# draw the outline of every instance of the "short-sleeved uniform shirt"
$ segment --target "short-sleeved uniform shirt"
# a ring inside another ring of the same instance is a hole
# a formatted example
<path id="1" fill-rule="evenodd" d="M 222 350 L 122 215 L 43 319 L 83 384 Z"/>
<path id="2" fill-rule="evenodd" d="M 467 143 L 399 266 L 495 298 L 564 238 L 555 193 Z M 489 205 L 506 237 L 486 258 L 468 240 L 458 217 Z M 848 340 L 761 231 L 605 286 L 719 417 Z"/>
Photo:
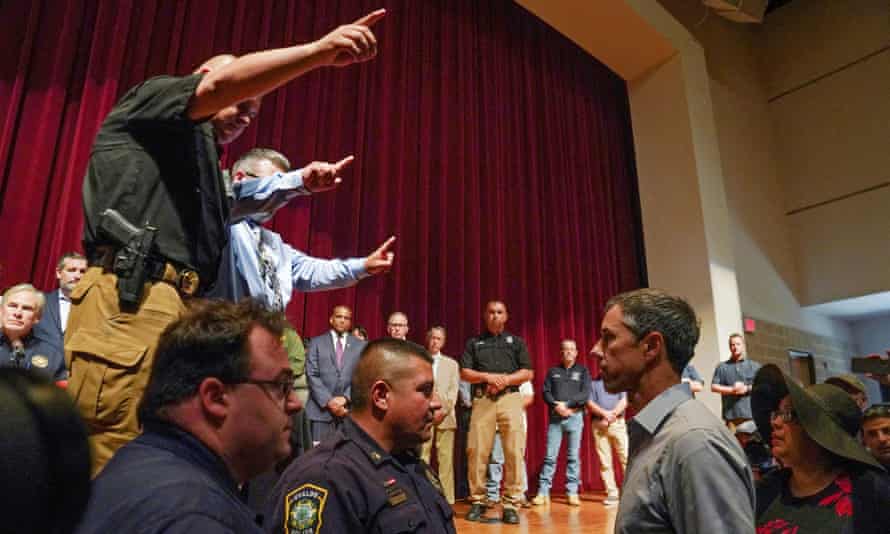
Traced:
<path id="1" fill-rule="evenodd" d="M 525 342 L 519 337 L 505 331 L 496 335 L 489 332 L 469 339 L 464 352 L 459 363 L 462 368 L 470 369 L 482 372 L 509 374 L 522 369 L 533 369 Z"/>
<path id="2" fill-rule="evenodd" d="M 45 378 L 52 381 L 59 381 L 68 379 L 68 374 L 64 359 L 64 355 L 57 345 L 34 335 L 29 335 L 22 339 L 25 357 L 20 362 L 16 362 L 13 350 L 9 341 L 4 335 L 0 334 L 0 367 L 19 367 L 28 369 Z"/>
<path id="3" fill-rule="evenodd" d="M 747 358 L 743 358 L 735 362 L 731 360 L 721 362 L 715 370 L 712 382 L 719 385 L 732 386 L 738 381 L 748 385 L 753 384 L 754 377 L 762 365 Z M 721 395 L 722 407 L 723 420 L 744 419 L 752 419 L 750 394 L 745 396 L 729 395 Z"/>
<path id="4" fill-rule="evenodd" d="M 264 526 L 267 532 L 293 534 L 424 533 L 455 534 L 452 510 L 442 492 L 438 478 L 431 468 L 414 454 L 409 452 L 392 455 L 386 452 L 348 416 L 339 428 L 319 445 L 295 460 L 284 472 L 273 490 Z"/>
<path id="5" fill-rule="evenodd" d="M 198 74 L 184 77 L 161 76 L 152 78 L 129 90 L 109 113 L 96 136 L 83 186 L 84 217 L 84 245 L 89 254 L 99 245 L 116 245 L 99 233 L 100 215 L 107 208 L 113 208 L 132 224 L 140 228 L 147 223 L 159 229 L 155 243 L 159 256 L 182 267 L 198 270 L 202 289 L 207 288 L 216 276 L 222 250 L 227 240 L 226 226 L 229 210 L 215 139 L 210 122 L 194 123 L 187 115 L 187 106 L 203 76 Z"/>

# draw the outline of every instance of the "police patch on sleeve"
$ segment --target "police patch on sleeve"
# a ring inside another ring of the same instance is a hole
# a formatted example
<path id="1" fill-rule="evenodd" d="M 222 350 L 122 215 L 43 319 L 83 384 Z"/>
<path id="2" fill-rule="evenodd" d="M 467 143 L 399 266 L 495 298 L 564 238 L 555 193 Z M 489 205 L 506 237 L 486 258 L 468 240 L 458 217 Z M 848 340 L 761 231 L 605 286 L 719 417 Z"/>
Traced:
<path id="1" fill-rule="evenodd" d="M 307 483 L 302 485 L 285 496 L 285 511 L 284 515 L 285 523 L 284 527 L 287 534 L 317 534 L 320 530 L 322 523 L 322 514 L 329 490 L 319 486 Z"/>

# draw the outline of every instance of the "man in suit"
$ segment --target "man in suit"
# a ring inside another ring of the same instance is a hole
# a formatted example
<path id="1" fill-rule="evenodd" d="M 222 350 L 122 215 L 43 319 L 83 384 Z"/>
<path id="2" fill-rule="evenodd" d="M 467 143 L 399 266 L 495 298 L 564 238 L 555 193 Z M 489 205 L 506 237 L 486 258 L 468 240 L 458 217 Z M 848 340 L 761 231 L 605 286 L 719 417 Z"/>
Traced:
<path id="1" fill-rule="evenodd" d="M 310 340 L 310 346 L 306 361 L 306 373 L 309 385 L 309 401 L 306 406 L 306 412 L 311 424 L 313 445 L 317 445 L 324 437 L 334 429 L 349 412 L 350 384 L 354 368 L 366 343 L 350 334 L 352 322 L 352 310 L 344 305 L 338 305 L 333 310 L 329 320 L 331 326 L 331 330 Z"/>
<path id="2" fill-rule="evenodd" d="M 45 304 L 41 320 L 34 328 L 34 335 L 54 345 L 63 351 L 63 344 L 64 334 L 71 305 L 70 294 L 87 270 L 87 259 L 81 254 L 74 252 L 68 252 L 63 255 L 57 264 L 56 277 L 58 281 L 58 289 L 45 294 Z"/>
<path id="3" fill-rule="evenodd" d="M 437 452 L 438 473 L 446 499 L 451 505 L 455 502 L 453 457 L 454 449 L 454 440 L 457 423 L 454 410 L 458 395 L 459 381 L 459 366 L 456 361 L 440 352 L 445 343 L 446 333 L 444 326 L 434 326 L 427 332 L 427 350 L 433 358 L 434 394 L 441 403 L 441 408 L 434 413 L 433 438 L 423 444 L 421 454 L 424 461 L 430 465 L 433 443 Z"/>

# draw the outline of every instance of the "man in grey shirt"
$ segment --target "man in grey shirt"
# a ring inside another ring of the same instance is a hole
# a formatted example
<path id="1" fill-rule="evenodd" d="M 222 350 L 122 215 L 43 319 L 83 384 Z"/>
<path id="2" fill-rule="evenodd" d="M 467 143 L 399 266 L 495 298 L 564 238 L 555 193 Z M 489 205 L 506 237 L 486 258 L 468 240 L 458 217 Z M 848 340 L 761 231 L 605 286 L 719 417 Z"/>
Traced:
<path id="1" fill-rule="evenodd" d="M 742 449 L 720 420 L 691 395 L 688 384 L 681 383 L 680 374 L 692 356 L 700 334 L 699 323 L 694 311 L 684 300 L 654 289 L 641 289 L 615 296 L 607 302 L 601 326 L 603 352 L 600 358 L 600 368 L 606 389 L 613 393 L 625 390 L 637 415 L 629 422 L 630 456 L 614 531 L 620 534 L 725 532 L 730 533 L 754 533 L 754 486 L 751 472 Z"/>

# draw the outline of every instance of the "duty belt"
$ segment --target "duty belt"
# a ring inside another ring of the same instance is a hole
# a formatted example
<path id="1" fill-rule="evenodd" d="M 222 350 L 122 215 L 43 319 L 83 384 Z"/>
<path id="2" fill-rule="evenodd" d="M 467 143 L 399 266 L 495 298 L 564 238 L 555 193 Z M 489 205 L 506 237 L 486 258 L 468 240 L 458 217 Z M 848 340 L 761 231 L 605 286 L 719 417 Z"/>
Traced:
<path id="1" fill-rule="evenodd" d="M 191 297 L 197 295 L 200 285 L 200 279 L 198 273 L 191 269 L 178 267 L 162 258 L 150 256 L 145 259 L 146 270 L 150 279 L 165 282 L 173 286 L 184 296 Z M 109 272 L 113 271 L 115 256 L 118 250 L 109 246 L 98 246 L 88 259 L 91 265 L 98 266 Z"/>
<path id="2" fill-rule="evenodd" d="M 490 395 L 486 394 L 487 387 L 486 383 L 472 384 L 473 394 L 474 398 L 480 398 L 487 396 L 494 400 L 498 399 L 505 394 L 519 392 L 519 386 L 508 386 L 496 394 Z"/>

